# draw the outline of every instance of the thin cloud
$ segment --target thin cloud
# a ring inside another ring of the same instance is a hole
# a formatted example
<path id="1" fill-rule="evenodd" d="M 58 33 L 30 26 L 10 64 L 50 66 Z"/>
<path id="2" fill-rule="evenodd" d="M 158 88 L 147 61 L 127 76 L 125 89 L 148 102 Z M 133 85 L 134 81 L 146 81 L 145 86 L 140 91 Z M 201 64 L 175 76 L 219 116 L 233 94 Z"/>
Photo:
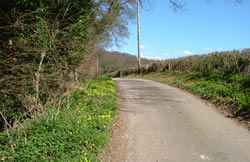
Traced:
<path id="1" fill-rule="evenodd" d="M 162 60 L 162 58 L 158 56 L 150 56 L 144 57 L 145 56 L 141 57 L 146 59 L 153 60 Z"/>
<path id="2" fill-rule="evenodd" d="M 151 55 L 152 56 L 157 54 L 154 52 L 143 52 L 144 55 L 150 56 Z"/>
<path id="3" fill-rule="evenodd" d="M 169 56 L 171 55 L 168 53 L 163 54 L 168 57 Z"/>
<path id="4" fill-rule="evenodd" d="M 183 54 L 190 55 L 193 53 L 190 51 L 183 51 Z"/>
<path id="5" fill-rule="evenodd" d="M 154 52 L 149 52 L 151 51 L 147 52 L 143 52 L 142 54 L 142 58 L 153 60 L 163 60 L 163 58 L 159 56 L 156 56 L 158 55 Z"/>
<path id="6" fill-rule="evenodd" d="M 215 48 L 205 48 L 206 51 L 210 51 L 214 49 Z"/>
<path id="7" fill-rule="evenodd" d="M 165 53 L 163 56 L 167 59 L 174 58 L 174 55 L 169 53 Z"/>
<path id="8" fill-rule="evenodd" d="M 145 49 L 146 47 L 143 45 L 140 46 L 141 49 Z"/>
<path id="9" fill-rule="evenodd" d="M 218 52 L 219 51 L 223 50 L 223 48 L 218 48 Z"/>

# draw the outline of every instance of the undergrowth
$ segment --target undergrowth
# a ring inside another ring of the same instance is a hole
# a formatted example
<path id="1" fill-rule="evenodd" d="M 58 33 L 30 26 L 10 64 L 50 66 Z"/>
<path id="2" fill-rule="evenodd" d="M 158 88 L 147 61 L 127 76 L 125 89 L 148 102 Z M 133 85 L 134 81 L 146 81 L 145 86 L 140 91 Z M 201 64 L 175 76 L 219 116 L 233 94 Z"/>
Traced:
<path id="1" fill-rule="evenodd" d="M 158 73 L 154 72 L 144 75 L 131 75 L 128 77 L 134 77 L 148 79 L 158 81 L 164 83 L 170 84 L 191 91 L 196 94 L 207 100 L 211 100 L 219 104 L 229 105 L 238 109 L 242 109 L 246 111 L 250 112 L 250 79 L 249 75 L 245 74 L 227 74 L 212 72 L 166 72 Z"/>
<path id="2" fill-rule="evenodd" d="M 83 82 L 81 87 L 75 90 L 66 96 L 67 100 L 59 110 L 52 107 L 44 114 L 34 119 L 27 120 L 25 123 L 21 124 L 15 128 L 10 129 L 0 134 L 0 159 L 8 161 L 82 161 L 86 162 L 93 161 L 97 161 L 96 155 L 101 152 L 104 146 L 109 141 L 109 134 L 113 119 L 116 113 L 117 105 L 116 106 L 117 95 L 114 81 L 107 78 L 100 78 L 89 82 Z"/>

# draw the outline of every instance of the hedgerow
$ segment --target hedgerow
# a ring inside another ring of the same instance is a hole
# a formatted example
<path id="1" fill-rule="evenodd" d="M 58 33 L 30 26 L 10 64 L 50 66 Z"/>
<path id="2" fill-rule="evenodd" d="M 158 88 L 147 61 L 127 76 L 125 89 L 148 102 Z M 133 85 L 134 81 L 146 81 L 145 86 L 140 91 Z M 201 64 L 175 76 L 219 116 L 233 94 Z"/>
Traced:
<path id="1" fill-rule="evenodd" d="M 233 73 L 231 74 L 227 74 L 212 72 L 165 72 L 157 73 L 153 72 L 148 74 L 142 75 L 132 75 L 128 77 L 135 77 L 149 79 L 177 86 L 178 87 L 186 89 L 202 97 L 202 98 L 216 102 L 218 104 L 222 104 L 234 107 L 236 111 L 243 109 L 246 111 L 250 112 L 250 78 L 248 74 L 237 74 Z"/>
<path id="2" fill-rule="evenodd" d="M 0 132 L 4 130 L 4 125 L 11 126 L 28 118 L 33 118 L 39 114 L 45 112 L 49 106 L 53 106 L 57 107 L 60 103 L 60 98 L 74 87 L 81 80 L 95 77 L 96 73 L 96 59 L 98 51 L 102 49 L 113 42 L 113 39 L 120 40 L 128 35 L 128 30 L 127 25 L 128 21 L 134 18 L 136 1 L 132 1 L 110 0 L 108 1 L 98 0 L 2 0 L 0 2 L 0 102 Z"/>
<path id="3" fill-rule="evenodd" d="M 200 55 L 195 55 L 184 57 L 173 59 L 169 59 L 162 61 L 157 61 L 148 65 L 142 66 L 141 70 L 141 74 L 147 74 L 151 72 L 201 72 L 205 74 L 210 72 L 217 73 L 217 75 L 226 74 L 230 75 L 231 74 L 240 74 L 242 73 L 250 75 L 250 49 L 245 49 L 241 50 L 228 51 L 220 52 L 216 52 L 208 54 Z M 124 76 L 132 74 L 138 74 L 138 70 L 137 67 L 128 68 L 120 71 L 118 71 L 108 74 L 109 76 L 114 77 Z"/>

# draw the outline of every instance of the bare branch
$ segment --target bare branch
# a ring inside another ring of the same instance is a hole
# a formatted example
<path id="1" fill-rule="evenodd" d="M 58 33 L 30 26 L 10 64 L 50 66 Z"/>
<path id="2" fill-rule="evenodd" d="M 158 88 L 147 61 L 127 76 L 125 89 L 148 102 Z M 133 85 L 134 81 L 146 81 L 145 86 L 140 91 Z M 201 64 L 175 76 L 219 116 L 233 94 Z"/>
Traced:
<path id="1" fill-rule="evenodd" d="M 169 0 L 169 1 L 171 8 L 173 8 L 174 11 L 180 10 L 184 8 L 185 4 L 185 2 L 182 3 L 178 1 L 180 0 Z"/>
<path id="2" fill-rule="evenodd" d="M 235 0 L 237 3 L 242 4 L 244 1 L 245 0 Z"/>

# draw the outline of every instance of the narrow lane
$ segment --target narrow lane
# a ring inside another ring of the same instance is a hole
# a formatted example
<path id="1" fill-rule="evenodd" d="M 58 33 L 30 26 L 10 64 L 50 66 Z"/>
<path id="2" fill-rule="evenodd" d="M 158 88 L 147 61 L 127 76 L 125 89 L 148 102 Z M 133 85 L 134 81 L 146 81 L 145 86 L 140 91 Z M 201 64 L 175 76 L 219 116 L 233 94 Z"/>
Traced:
<path id="1" fill-rule="evenodd" d="M 190 162 L 203 161 L 226 162 L 250 162 L 250 132 L 239 126 L 233 121 L 225 117 L 208 105 L 192 95 L 179 89 L 159 83 L 147 80 L 137 79 L 118 79 L 114 79 L 117 83 L 120 92 L 121 100 L 120 111 L 126 114 L 129 138 L 125 162 L 169 162 Z"/>

